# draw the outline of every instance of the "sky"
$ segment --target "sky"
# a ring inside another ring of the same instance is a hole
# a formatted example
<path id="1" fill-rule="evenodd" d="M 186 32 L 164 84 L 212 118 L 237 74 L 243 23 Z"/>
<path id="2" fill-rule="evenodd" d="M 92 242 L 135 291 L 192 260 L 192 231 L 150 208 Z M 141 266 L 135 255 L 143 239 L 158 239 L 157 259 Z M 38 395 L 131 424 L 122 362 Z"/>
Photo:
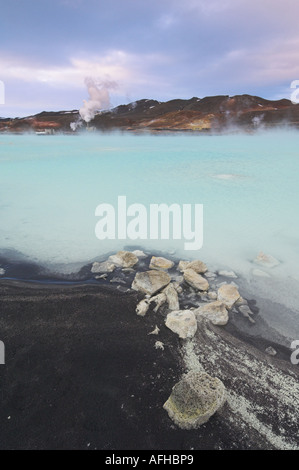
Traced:
<path id="1" fill-rule="evenodd" d="M 0 116 L 7 117 L 25 116 L 43 111 L 79 109 L 89 97 L 86 83 L 91 80 L 99 86 L 103 83 L 114 83 L 109 89 L 111 107 L 145 98 L 165 101 L 177 98 L 185 99 L 215 95 L 231 95 L 247 93 L 269 99 L 290 98 L 292 91 L 290 87 L 292 81 L 299 80 L 299 0 L 16 0 L 0 0 Z"/>

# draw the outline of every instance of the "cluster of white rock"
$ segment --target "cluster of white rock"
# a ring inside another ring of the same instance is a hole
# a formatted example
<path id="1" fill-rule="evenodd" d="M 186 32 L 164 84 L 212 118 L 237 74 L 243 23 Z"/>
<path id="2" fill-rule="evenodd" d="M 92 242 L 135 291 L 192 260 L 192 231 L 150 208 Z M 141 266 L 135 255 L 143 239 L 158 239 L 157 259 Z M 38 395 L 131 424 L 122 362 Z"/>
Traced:
<path id="1" fill-rule="evenodd" d="M 182 274 L 181 283 L 171 277 L 167 270 L 174 268 L 174 263 L 166 258 L 152 256 L 148 271 L 136 273 L 131 289 L 144 293 L 146 297 L 137 304 L 136 311 L 138 315 L 144 316 L 150 308 L 151 304 L 155 305 L 153 309 L 156 313 L 165 303 L 170 311 L 167 315 L 165 325 L 182 339 L 187 340 L 193 337 L 197 330 L 197 318 L 202 317 L 208 318 L 214 325 L 225 325 L 228 321 L 228 312 L 236 302 L 241 300 L 237 287 L 230 284 L 224 284 L 219 287 L 218 292 L 212 291 L 207 277 L 211 279 L 216 279 L 214 273 L 209 273 L 206 264 L 199 260 L 179 262 L 177 268 Z M 225 387 L 222 381 L 205 373 L 190 371 L 174 386 L 168 399 L 163 406 L 172 420 L 180 427 L 184 429 L 196 428 L 208 421 L 211 416 L 223 405 L 226 399 Z M 183 293 L 186 284 L 196 292 L 210 294 L 209 298 L 210 302 L 197 308 L 180 310 L 179 295 Z M 154 348 L 164 350 L 164 344 L 160 341 L 156 341 Z M 222 272 L 229 277 L 237 277 L 233 272 Z M 160 329 L 156 327 L 150 334 L 159 334 Z"/>
<path id="2" fill-rule="evenodd" d="M 162 306 L 166 312 L 165 325 L 183 340 L 188 341 L 195 336 L 200 318 L 205 318 L 215 325 L 220 326 L 226 325 L 229 320 L 229 311 L 236 307 L 240 313 L 250 321 L 254 323 L 251 311 L 246 300 L 241 297 L 237 285 L 232 282 L 215 283 L 218 274 L 209 271 L 205 263 L 199 260 L 189 261 L 180 260 L 175 269 L 174 262 L 163 257 L 152 256 L 147 271 L 137 271 L 130 288 L 144 294 L 144 298 L 139 302 L 136 308 L 136 313 L 141 316 L 145 316 L 151 307 L 156 314 Z M 218 378 L 212 377 L 204 372 L 190 371 L 173 387 L 171 394 L 164 406 L 170 417 L 179 427 L 186 429 L 196 428 L 207 421 L 224 403 L 226 399 L 224 384 Z M 91 271 L 105 276 L 119 267 L 124 271 L 133 272 L 140 259 L 148 256 L 138 250 L 134 252 L 121 251 L 109 257 L 107 261 L 100 263 L 93 263 Z M 184 299 L 184 291 L 187 295 L 190 290 L 198 297 L 198 306 L 180 309 L 180 294 Z M 268 258 L 261 253 L 257 258 L 257 263 L 271 265 L 276 265 L 274 259 Z M 219 276 L 235 279 L 237 275 L 232 271 L 218 271 Z M 156 340 L 154 348 L 164 350 L 164 343 Z M 149 335 L 159 335 L 160 330 L 157 326 Z M 268 354 L 275 354 L 269 350 Z"/>
<path id="3" fill-rule="evenodd" d="M 197 319 L 204 316 L 216 325 L 226 325 L 229 319 L 228 312 L 237 301 L 241 301 L 241 297 L 236 286 L 229 284 L 224 284 L 218 288 L 218 292 L 211 290 L 208 279 L 216 279 L 214 273 L 209 273 L 206 264 L 199 260 L 190 262 L 186 261 L 179 261 L 177 268 L 183 275 L 180 284 L 177 280 L 173 281 L 167 271 L 174 266 L 173 262 L 163 258 L 152 257 L 149 266 L 150 270 L 143 273 L 137 273 L 131 288 L 146 294 L 146 298 L 140 301 L 136 309 L 137 315 L 145 315 L 151 304 L 155 304 L 154 312 L 167 302 L 170 311 L 167 315 L 165 323 L 167 327 L 181 338 L 187 340 L 193 337 L 197 330 Z M 197 428 L 203 424 L 222 407 L 226 400 L 225 386 L 221 380 L 206 373 L 195 371 L 190 371 L 174 386 L 169 397 L 163 406 L 169 416 L 180 428 L 187 429 Z M 208 297 L 210 302 L 202 305 L 195 309 L 189 309 L 179 310 L 179 294 L 183 294 L 183 287 L 187 283 L 195 292 L 211 294 Z M 162 342 L 156 341 L 155 347 L 163 350 L 164 346 Z M 221 274 L 236 278 L 235 273 L 226 272 Z M 154 330 L 154 334 L 160 332 Z"/>
<path id="4" fill-rule="evenodd" d="M 91 268 L 91 273 L 109 273 L 115 271 L 116 267 L 127 268 L 133 268 L 138 262 L 140 257 L 147 257 L 144 253 L 138 250 L 134 252 L 124 251 L 120 251 L 114 255 L 109 256 L 108 260 L 101 262 L 94 262 Z"/>
<path id="5" fill-rule="evenodd" d="M 253 263 L 267 269 L 271 269 L 276 267 L 280 265 L 280 261 L 279 261 L 274 257 L 272 255 L 266 254 L 261 251 L 256 257 L 253 261 Z M 252 270 L 252 274 L 255 276 L 259 277 L 263 277 L 268 278 L 272 276 L 267 272 L 261 269 L 257 268 L 256 268 Z"/>
<path id="6" fill-rule="evenodd" d="M 254 323 L 251 310 L 248 305 L 246 300 L 241 297 L 237 286 L 233 281 L 229 284 L 225 282 L 217 286 L 209 284 L 216 280 L 217 274 L 209 271 L 205 263 L 200 260 L 188 261 L 181 260 L 176 267 L 176 272 L 170 275 L 168 271 L 174 268 L 174 262 L 163 257 L 152 256 L 147 271 L 138 271 L 135 276 L 131 288 L 146 295 L 138 304 L 136 308 L 136 313 L 141 316 L 145 316 L 151 306 L 155 313 L 163 306 L 168 308 L 168 313 L 165 322 L 166 326 L 178 335 L 181 339 L 191 338 L 195 335 L 197 328 L 197 319 L 204 316 L 215 325 L 222 326 L 227 324 L 229 319 L 229 312 L 233 307 L 237 307 L 239 312 L 251 322 Z M 92 274 L 100 274 L 99 278 L 105 278 L 118 267 L 124 271 L 133 272 L 139 260 L 148 257 L 143 251 L 137 250 L 132 252 L 122 251 L 110 256 L 105 262 L 94 262 L 91 269 Z M 198 308 L 180 309 L 179 295 L 183 293 L 187 287 L 191 288 L 198 297 Z M 230 278 L 238 278 L 234 271 L 219 271 L 218 275 Z"/>
<path id="7" fill-rule="evenodd" d="M 136 271 L 131 288 L 144 294 L 144 298 L 139 302 L 136 308 L 136 313 L 141 316 L 145 316 L 150 309 L 157 313 L 162 307 L 166 312 L 165 325 L 182 339 L 186 344 L 190 344 L 197 331 L 198 324 L 202 324 L 201 319 L 205 318 L 213 324 L 219 326 L 225 326 L 229 320 L 229 312 L 235 308 L 253 324 L 252 312 L 246 300 L 241 297 L 237 285 L 233 282 L 216 282 L 217 275 L 236 280 L 237 276 L 233 271 L 223 270 L 216 273 L 209 271 L 205 263 L 199 260 L 189 261 L 180 260 L 175 270 L 174 262 L 163 257 L 152 256 L 147 271 Z M 191 370 L 174 386 L 168 399 L 163 406 L 172 420 L 180 427 L 184 429 L 196 428 L 209 420 L 210 417 L 220 409 L 226 400 L 225 386 L 219 378 L 212 377 L 203 371 Z M 134 273 L 140 259 L 148 257 L 141 250 L 131 251 L 121 251 L 109 257 L 107 261 L 93 263 L 91 270 L 99 278 L 105 278 L 117 268 L 121 268 L 123 272 Z M 281 264 L 274 257 L 260 252 L 253 262 L 266 270 Z M 184 292 L 187 296 L 191 289 L 193 296 L 198 298 L 198 306 L 180 309 L 180 299 L 184 298 Z M 254 269 L 253 274 L 257 276 L 270 277 L 268 273 L 260 269 Z M 162 341 L 156 340 L 154 347 L 158 350 L 164 350 L 164 345 Z M 266 350 L 267 354 L 274 356 L 277 352 L 270 346 Z M 160 330 L 157 326 L 148 335 L 159 335 Z M 116 278 L 109 282 L 118 282 Z"/>
<path id="8" fill-rule="evenodd" d="M 132 284 L 132 289 L 139 291 L 145 294 L 145 298 L 139 302 L 136 308 L 137 314 L 144 316 L 152 304 L 156 306 L 152 309 L 157 312 L 163 304 L 167 303 L 169 311 L 165 323 L 167 327 L 177 334 L 183 339 L 191 338 L 195 335 L 197 328 L 197 318 L 201 317 L 205 317 L 211 321 L 214 325 L 226 325 L 229 319 L 229 311 L 233 306 L 237 304 L 239 308 L 243 309 L 242 313 L 250 319 L 254 321 L 251 317 L 252 313 L 245 300 L 241 297 L 237 287 L 234 285 L 225 283 L 219 287 L 217 291 L 210 288 L 209 279 L 215 279 L 216 275 L 208 271 L 207 266 L 201 260 L 190 261 L 180 261 L 176 269 L 182 273 L 181 283 L 172 279 L 167 271 L 174 267 L 174 263 L 162 257 L 152 257 L 149 266 L 149 270 L 145 272 L 138 272 Z M 187 285 L 200 294 L 206 294 L 208 303 L 203 304 L 195 308 L 180 310 L 179 299 L 179 294 L 183 293 L 184 287 Z M 236 278 L 236 274 L 230 271 L 221 271 L 221 275 Z"/>

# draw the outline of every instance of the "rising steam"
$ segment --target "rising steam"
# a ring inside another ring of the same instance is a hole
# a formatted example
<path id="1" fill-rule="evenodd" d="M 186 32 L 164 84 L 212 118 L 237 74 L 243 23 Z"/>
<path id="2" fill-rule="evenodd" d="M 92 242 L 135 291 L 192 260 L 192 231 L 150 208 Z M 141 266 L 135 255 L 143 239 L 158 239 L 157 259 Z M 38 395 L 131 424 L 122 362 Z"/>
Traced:
<path id="1" fill-rule="evenodd" d="M 79 112 L 79 117 L 77 121 L 70 123 L 70 126 L 73 131 L 75 131 L 82 126 L 83 122 L 89 123 L 93 119 L 97 113 L 110 108 L 111 107 L 110 96 L 110 91 L 118 87 L 117 83 L 108 79 L 104 80 L 95 80 L 91 77 L 85 78 L 85 83 L 87 87 L 89 96 L 89 100 L 83 100 L 83 105 Z"/>
<path id="2" fill-rule="evenodd" d="M 91 121 L 94 117 L 97 112 L 100 111 L 109 109 L 111 105 L 110 100 L 110 90 L 115 89 L 118 85 L 114 82 L 109 80 L 101 81 L 96 81 L 91 78 L 86 78 L 85 83 L 88 89 L 89 99 L 83 101 L 84 105 L 79 111 L 81 118 L 87 123 Z"/>

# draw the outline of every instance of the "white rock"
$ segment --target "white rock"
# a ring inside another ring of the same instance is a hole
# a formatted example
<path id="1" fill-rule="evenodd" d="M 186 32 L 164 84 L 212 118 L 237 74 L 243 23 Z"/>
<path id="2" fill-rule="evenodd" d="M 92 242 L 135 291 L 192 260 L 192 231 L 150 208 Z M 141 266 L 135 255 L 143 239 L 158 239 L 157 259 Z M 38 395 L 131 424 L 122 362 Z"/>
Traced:
<path id="1" fill-rule="evenodd" d="M 166 272 L 162 271 L 151 270 L 144 272 L 137 272 L 132 284 L 132 289 L 143 292 L 150 295 L 153 295 L 165 287 L 170 283 L 171 278 Z"/>
<path id="2" fill-rule="evenodd" d="M 183 275 L 178 273 L 177 271 L 172 271 L 171 274 L 170 273 L 173 282 L 177 282 L 178 284 L 182 285 L 184 281 Z"/>
<path id="3" fill-rule="evenodd" d="M 255 320 L 250 316 L 254 314 L 253 313 L 250 309 L 248 305 L 240 305 L 238 308 L 241 314 L 246 318 L 252 323 L 255 324 Z"/>
<path id="4" fill-rule="evenodd" d="M 131 252 L 139 258 L 142 259 L 147 257 L 147 256 L 143 251 L 139 250 L 135 250 Z"/>
<path id="5" fill-rule="evenodd" d="M 240 298 L 236 301 L 234 305 L 238 307 L 239 306 L 243 305 L 247 305 L 248 304 L 247 300 L 240 296 Z"/>
<path id="6" fill-rule="evenodd" d="M 178 294 L 174 286 L 170 283 L 163 291 L 165 294 L 167 298 L 168 306 L 170 310 L 179 310 L 180 307 L 179 306 Z"/>
<path id="7" fill-rule="evenodd" d="M 116 278 L 112 278 L 109 282 L 111 283 L 126 284 L 125 280 L 119 277 L 114 277 Z"/>
<path id="8" fill-rule="evenodd" d="M 187 269 L 193 269 L 196 273 L 201 274 L 205 273 L 209 270 L 208 269 L 206 265 L 206 264 L 199 260 L 194 260 L 187 265 Z"/>
<path id="9" fill-rule="evenodd" d="M 183 272 L 187 267 L 189 263 L 189 261 L 185 261 L 181 260 L 178 265 L 177 267 L 177 271 L 178 270 L 181 272 Z"/>
<path id="10" fill-rule="evenodd" d="M 255 324 L 256 323 L 254 319 L 252 317 L 248 316 L 248 320 L 253 324 Z"/>
<path id="11" fill-rule="evenodd" d="M 181 294 L 183 292 L 183 288 L 182 287 L 178 281 L 176 281 L 172 283 L 174 288 L 175 288 L 178 294 Z M 183 277 L 182 280 L 183 282 Z"/>
<path id="12" fill-rule="evenodd" d="M 262 252 L 261 251 L 255 259 L 254 258 L 254 263 L 255 263 L 268 268 L 272 268 L 279 265 L 280 263 L 278 260 L 271 255 L 268 255 Z"/>
<path id="13" fill-rule="evenodd" d="M 265 351 L 268 355 L 273 356 L 273 357 L 277 355 L 277 351 L 272 347 L 270 346 L 266 348 Z"/>
<path id="14" fill-rule="evenodd" d="M 163 292 L 162 292 L 151 298 L 150 303 L 154 302 L 156 305 L 154 309 L 152 310 L 156 313 L 165 302 L 166 304 L 167 299 L 166 294 Z"/>
<path id="15" fill-rule="evenodd" d="M 210 320 L 214 325 L 218 325 L 222 326 L 227 324 L 229 319 L 228 312 L 226 308 L 225 304 L 219 301 L 216 301 L 200 307 L 199 307 L 193 311 L 196 316 L 202 316 Z"/>
<path id="16" fill-rule="evenodd" d="M 125 293 L 130 291 L 130 289 L 128 288 L 126 288 L 122 286 L 118 285 L 116 288 L 120 291 L 122 292 L 126 292 Z"/>
<path id="17" fill-rule="evenodd" d="M 94 273 L 104 273 L 113 272 L 115 269 L 115 264 L 112 263 L 108 261 L 105 261 L 100 263 L 98 262 L 94 262 L 91 268 L 91 272 Z"/>
<path id="18" fill-rule="evenodd" d="M 241 313 L 245 315 L 253 315 L 253 313 L 247 304 L 243 304 L 238 307 Z"/>
<path id="19" fill-rule="evenodd" d="M 231 271 L 222 270 L 218 272 L 219 275 L 232 278 L 237 278 L 238 276 L 232 271 Z"/>
<path id="20" fill-rule="evenodd" d="M 187 261 L 183 261 L 181 260 L 178 265 L 177 269 L 182 272 L 183 272 L 187 269 L 193 269 L 196 273 L 201 274 L 202 274 L 208 271 L 208 270 L 207 266 L 203 262 L 199 260 L 195 260 L 191 262 Z"/>
<path id="21" fill-rule="evenodd" d="M 108 275 L 106 274 L 101 274 L 103 275 L 99 275 L 95 276 L 95 279 L 106 279 Z"/>
<path id="22" fill-rule="evenodd" d="M 251 315 L 253 315 L 253 313 L 249 307 L 248 305 L 240 305 L 238 308 L 240 312 L 244 317 L 249 319 L 250 321 L 254 319 L 251 318 Z M 254 321 L 253 321 L 254 323 L 256 322 Z"/>
<path id="23" fill-rule="evenodd" d="M 160 341 L 156 341 L 155 344 L 155 349 L 159 349 L 164 350 L 164 344 Z"/>
<path id="24" fill-rule="evenodd" d="M 202 291 L 205 291 L 209 289 L 209 285 L 208 281 L 199 274 L 197 273 L 192 269 L 189 268 L 184 271 L 184 279 L 189 285 L 195 289 Z"/>
<path id="25" fill-rule="evenodd" d="M 215 279 L 217 276 L 217 274 L 213 272 L 209 271 L 208 270 L 205 274 L 206 277 L 210 279 Z"/>
<path id="26" fill-rule="evenodd" d="M 219 301 L 223 302 L 226 306 L 226 307 L 230 309 L 240 297 L 240 294 L 237 288 L 237 287 L 234 286 L 230 284 L 223 284 L 218 290 L 218 295 L 217 297 Z"/>
<path id="27" fill-rule="evenodd" d="M 160 331 L 160 330 L 157 325 L 154 330 L 147 334 L 150 335 L 158 335 Z"/>
<path id="28" fill-rule="evenodd" d="M 109 256 L 109 261 L 117 266 L 125 268 L 130 268 L 137 264 L 138 262 L 138 258 L 134 253 L 127 251 L 120 251 L 114 255 Z"/>
<path id="29" fill-rule="evenodd" d="M 153 256 L 151 259 L 149 267 L 150 269 L 165 270 L 171 269 L 174 265 L 175 264 L 171 261 L 165 258 L 161 257 L 157 257 Z"/>
<path id="30" fill-rule="evenodd" d="M 5 269 L 1 268 L 0 269 L 0 276 L 6 275 L 5 274 Z"/>
<path id="31" fill-rule="evenodd" d="M 177 311 L 174 311 L 168 314 L 165 322 L 166 326 L 170 329 L 175 333 L 179 335 L 180 338 L 184 339 L 188 338 L 192 338 L 195 334 L 197 329 L 197 323 L 196 318 L 194 314 L 191 310 L 181 310 Z"/>
<path id="32" fill-rule="evenodd" d="M 149 301 L 145 299 L 142 299 L 138 304 L 136 308 L 136 311 L 137 315 L 141 316 L 145 316 L 149 308 Z"/>
<path id="33" fill-rule="evenodd" d="M 213 291 L 209 291 L 207 294 L 209 299 L 212 300 L 216 300 L 217 298 L 217 292 Z"/>
<path id="34" fill-rule="evenodd" d="M 167 412 L 170 418 L 182 429 L 195 429 L 208 421 L 211 416 L 217 412 L 223 405 L 226 400 L 226 394 L 224 385 L 222 381 L 205 373 L 196 371 L 191 371 L 182 378 L 173 388 L 170 396 L 163 407 Z"/>

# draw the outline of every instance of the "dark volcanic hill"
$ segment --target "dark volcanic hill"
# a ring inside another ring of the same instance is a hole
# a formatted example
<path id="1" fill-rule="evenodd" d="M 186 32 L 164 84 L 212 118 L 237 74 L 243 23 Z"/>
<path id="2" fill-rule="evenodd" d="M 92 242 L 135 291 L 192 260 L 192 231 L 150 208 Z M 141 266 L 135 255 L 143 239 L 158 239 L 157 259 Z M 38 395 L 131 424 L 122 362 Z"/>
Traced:
<path id="1" fill-rule="evenodd" d="M 235 127 L 250 130 L 262 127 L 272 127 L 284 125 L 299 127 L 299 106 L 286 99 L 272 101 L 249 95 L 238 95 L 231 97 L 227 95 L 200 98 L 194 97 L 188 100 L 177 99 L 165 102 L 147 99 L 140 100 L 126 105 L 121 105 L 109 111 L 98 112 L 90 123 L 80 121 L 79 111 L 44 112 L 24 118 L 6 119 L 0 119 L 0 132 L 20 132 L 33 131 L 42 133 L 65 132 L 72 132 L 70 124 L 74 122 L 81 122 L 76 131 L 85 128 L 103 130 L 110 130 L 117 129 L 135 131 L 147 130 L 156 131 L 220 131 Z"/>

